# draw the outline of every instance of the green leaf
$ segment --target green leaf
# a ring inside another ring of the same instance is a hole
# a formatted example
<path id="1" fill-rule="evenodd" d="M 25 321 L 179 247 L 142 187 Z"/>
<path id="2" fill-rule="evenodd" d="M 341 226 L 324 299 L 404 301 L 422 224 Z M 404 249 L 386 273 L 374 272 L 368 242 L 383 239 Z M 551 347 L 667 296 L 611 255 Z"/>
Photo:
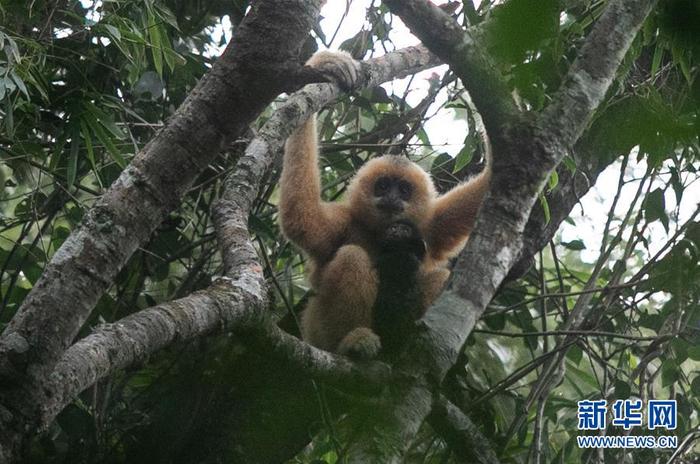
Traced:
<path id="1" fill-rule="evenodd" d="M 688 61 L 687 55 L 684 50 L 683 50 L 675 46 L 672 49 L 673 60 L 679 65 L 682 73 L 689 85 L 692 85 L 692 74 L 690 70 L 690 65 Z"/>
<path id="2" fill-rule="evenodd" d="M 578 346 L 577 345 L 573 345 L 567 352 L 566 357 L 576 365 L 578 366 L 580 363 L 583 357 L 583 353 L 582 349 Z"/>
<path id="3" fill-rule="evenodd" d="M 562 246 L 563 246 L 568 249 L 578 251 L 586 249 L 586 245 L 585 244 L 582 240 L 578 239 L 567 242 L 561 242 Z"/>
<path id="4" fill-rule="evenodd" d="M 67 183 L 69 187 L 75 184 L 77 172 L 78 159 L 80 144 L 80 130 L 78 125 L 74 124 L 71 133 L 71 143 L 70 152 L 68 160 L 67 173 Z"/>
<path id="5" fill-rule="evenodd" d="M 670 343 L 671 346 L 675 355 L 675 362 L 680 365 L 682 363 L 688 358 L 688 343 L 684 340 L 680 338 L 674 338 Z"/>
<path id="6" fill-rule="evenodd" d="M 168 37 L 167 32 L 164 27 L 160 26 L 159 29 L 159 36 L 161 39 L 161 51 L 165 61 L 171 71 L 175 68 L 175 62 L 178 58 L 178 55 L 173 51 Z"/>
<path id="7" fill-rule="evenodd" d="M 504 329 L 506 324 L 506 318 L 504 313 L 499 313 L 497 314 L 491 315 L 484 317 L 484 321 L 488 327 L 492 330 L 500 331 Z"/>
<path id="8" fill-rule="evenodd" d="M 684 190 L 684 187 L 680 177 L 678 171 L 675 167 L 670 167 L 671 177 L 670 182 L 674 192 L 676 199 L 676 203 L 680 204 Z"/>
<path id="9" fill-rule="evenodd" d="M 9 92 L 13 92 L 16 88 L 17 87 L 15 82 L 9 77 L 5 77 L 2 79 L 3 85 L 7 90 Z"/>
<path id="10" fill-rule="evenodd" d="M 21 56 L 16 42 L 9 36 L 5 35 L 7 41 L 7 45 L 5 48 L 7 51 L 9 48 L 9 53 L 6 52 L 6 56 L 8 57 L 10 64 L 19 63 L 21 60 Z"/>
<path id="11" fill-rule="evenodd" d="M 453 173 L 456 173 L 462 170 L 472 160 L 476 145 L 474 136 L 470 134 L 465 138 L 465 142 L 464 146 L 457 155 L 455 159 L 455 164 L 453 169 Z"/>
<path id="12" fill-rule="evenodd" d="M 659 68 L 662 57 L 663 57 L 664 47 L 661 43 L 657 43 L 655 48 L 653 57 L 650 75 L 655 77 Z"/>
<path id="13" fill-rule="evenodd" d="M 662 365 L 661 380 L 662 378 L 662 387 L 667 387 L 678 381 L 678 376 L 679 372 L 676 363 L 670 360 L 666 360 Z"/>
<path id="14" fill-rule="evenodd" d="M 425 127 L 421 127 L 416 134 L 420 142 L 426 145 L 430 145 L 430 140 L 428 135 L 424 128 Z"/>
<path id="15" fill-rule="evenodd" d="M 123 157 L 112 139 L 104 130 L 101 125 L 97 123 L 97 121 L 91 119 L 87 119 L 87 123 L 100 142 L 104 145 L 114 161 L 123 169 L 127 164 L 126 160 Z"/>
<path id="16" fill-rule="evenodd" d="M 17 86 L 18 89 L 28 98 L 29 98 L 29 94 L 24 82 L 15 72 L 13 69 L 10 74 L 12 78 L 12 79 Z"/>
<path id="17" fill-rule="evenodd" d="M 700 375 L 697 375 L 693 380 L 691 383 L 691 390 L 693 394 L 697 397 L 700 397 Z"/>
<path id="18" fill-rule="evenodd" d="M 677 120 L 668 104 L 662 97 L 650 90 L 648 95 L 644 97 L 636 95 L 623 98 L 606 107 L 596 118 L 588 132 L 586 137 L 599 152 L 602 157 L 608 157 L 612 154 L 627 153 L 635 146 L 640 146 L 640 157 L 649 154 L 648 163 L 651 167 L 658 167 L 663 160 L 668 158 L 673 149 L 673 145 L 671 136 L 680 129 L 676 121 Z M 615 130 L 611 131 L 612 126 Z"/>
<path id="19" fill-rule="evenodd" d="M 615 381 L 615 399 L 628 399 L 631 395 L 631 389 L 628 383 L 620 380 Z"/>
<path id="20" fill-rule="evenodd" d="M 695 361 L 700 361 L 700 346 L 695 346 L 689 347 L 687 351 L 687 354 L 689 358 Z"/>
<path id="21" fill-rule="evenodd" d="M 559 9 L 558 2 L 554 0 L 512 0 L 501 3 L 491 10 L 491 17 L 486 31 L 492 51 L 504 61 L 510 63 L 521 63 L 529 51 L 538 50 L 546 39 L 557 36 L 559 21 Z"/>
<path id="22" fill-rule="evenodd" d="M 161 5 L 156 5 L 156 9 L 158 17 L 175 29 L 179 31 L 179 28 L 176 17 L 169 9 Z"/>
<path id="23" fill-rule="evenodd" d="M 162 42 L 160 34 L 160 29 L 157 25 L 153 17 L 149 17 L 148 28 L 151 48 L 150 49 L 155 69 L 159 76 L 163 76 L 163 59 Z"/>
<path id="24" fill-rule="evenodd" d="M 559 180 L 558 174 L 556 170 L 553 170 L 551 174 L 548 181 L 548 187 L 550 191 L 554 189 L 558 184 Z"/>
<path id="25" fill-rule="evenodd" d="M 28 70 L 25 80 L 31 84 L 35 90 L 37 90 L 46 103 L 49 101 L 48 89 L 50 86 L 46 79 L 46 76 L 41 73 L 38 69 L 33 67 Z"/>
<path id="26" fill-rule="evenodd" d="M 121 33 L 118 28 L 112 25 L 108 24 L 104 24 L 104 26 L 110 36 L 117 41 L 120 41 L 122 36 Z"/>
<path id="27" fill-rule="evenodd" d="M 70 234 L 70 230 L 66 227 L 60 226 L 54 228 L 52 232 L 51 241 L 54 250 L 58 249 L 68 237 Z"/>
<path id="28" fill-rule="evenodd" d="M 94 152 L 92 142 L 92 138 L 86 122 L 82 117 L 80 121 L 81 134 L 85 143 L 88 159 L 90 162 L 93 169 L 97 174 L 96 168 Z"/>
<path id="29" fill-rule="evenodd" d="M 43 268 L 36 263 L 33 258 L 25 258 L 26 261 L 22 269 L 22 272 L 27 279 L 33 286 L 38 281 L 41 276 L 43 272 Z"/>
<path id="30" fill-rule="evenodd" d="M 639 325 L 642 327 L 647 328 L 658 331 L 661 327 L 663 323 L 663 318 L 658 314 L 642 314 L 639 319 Z"/>
<path id="31" fill-rule="evenodd" d="M 377 103 L 382 103 L 389 104 L 393 102 L 392 98 L 390 98 L 385 88 L 379 86 L 370 88 L 368 92 L 368 97 L 372 102 Z"/>
<path id="32" fill-rule="evenodd" d="M 644 212 L 646 220 L 649 223 L 659 220 L 663 225 L 667 233 L 669 229 L 669 219 L 665 210 L 665 200 L 664 191 L 658 188 L 648 194 L 644 201 Z"/>
<path id="33" fill-rule="evenodd" d="M 594 390 L 598 390 L 599 386 L 597 381 L 595 377 L 588 372 L 577 367 L 571 362 L 567 362 L 567 370 L 571 371 L 572 374 Z"/>
<path id="34" fill-rule="evenodd" d="M 87 102 L 85 106 L 87 111 L 96 119 L 98 120 L 100 124 L 118 139 L 124 139 L 125 135 L 123 131 L 117 127 L 112 117 L 93 103 Z"/>
<path id="35" fill-rule="evenodd" d="M 540 193 L 538 197 L 539 199 L 540 204 L 542 207 L 545 219 L 545 224 L 549 224 L 549 223 L 551 219 L 551 215 L 549 205 L 547 199 L 543 193 Z"/>

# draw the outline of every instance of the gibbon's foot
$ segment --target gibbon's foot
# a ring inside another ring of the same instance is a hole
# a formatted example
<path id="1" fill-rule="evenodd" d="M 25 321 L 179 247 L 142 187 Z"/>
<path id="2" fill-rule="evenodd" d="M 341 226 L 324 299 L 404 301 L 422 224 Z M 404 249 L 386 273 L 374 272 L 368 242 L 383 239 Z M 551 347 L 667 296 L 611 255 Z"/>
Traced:
<path id="1" fill-rule="evenodd" d="M 357 327 L 347 334 L 339 344 L 337 352 L 340 354 L 345 355 L 353 359 L 362 360 L 367 360 L 374 359 L 378 354 L 381 349 L 381 344 L 379 336 L 374 333 L 370 328 L 364 327 Z"/>
<path id="2" fill-rule="evenodd" d="M 426 245 L 417 228 L 411 221 L 401 220 L 389 225 L 380 238 L 380 246 L 383 253 L 401 253 L 413 255 L 418 261 L 422 261 L 426 252 Z"/>
<path id="3" fill-rule="evenodd" d="M 361 70 L 361 65 L 348 54 L 344 52 L 338 52 L 322 51 L 315 54 L 307 61 L 306 65 L 319 70 L 333 82 L 337 84 L 344 90 L 349 90 L 353 88 L 357 81 Z"/>

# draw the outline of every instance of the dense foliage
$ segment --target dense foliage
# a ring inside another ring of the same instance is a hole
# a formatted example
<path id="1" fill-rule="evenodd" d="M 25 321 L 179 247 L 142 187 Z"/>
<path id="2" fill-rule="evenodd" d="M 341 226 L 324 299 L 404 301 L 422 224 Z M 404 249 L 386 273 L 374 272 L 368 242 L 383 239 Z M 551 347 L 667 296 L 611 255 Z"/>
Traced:
<path id="1" fill-rule="evenodd" d="M 598 199 L 590 195 L 569 217 L 524 276 L 503 286 L 470 338 L 461 363 L 449 376 L 447 389 L 492 443 L 504 462 L 524 462 L 537 453 L 547 462 L 589 462 L 596 454 L 577 448 L 577 401 L 587 399 L 677 399 L 679 443 L 689 463 L 700 447 L 700 223 L 698 219 L 700 148 L 700 3 L 690 0 L 664 1 L 638 35 L 617 79 L 575 152 L 568 155 L 560 173 L 591 177 L 578 167 L 594 158 L 593 181 L 602 170 Z M 12 317 L 45 266 L 88 209 L 178 107 L 219 52 L 247 9 L 246 1 L 129 0 L 9 2 L 0 4 L 0 330 Z M 143 366 L 97 384 L 61 414 L 49 433 L 32 445 L 32 462 L 187 462 L 204 457 L 212 461 L 236 444 L 228 429 L 234 397 L 244 388 L 246 373 L 266 369 L 237 362 L 242 349 L 233 337 L 217 337 L 170 349 Z M 353 173 L 372 155 L 403 151 L 431 171 L 443 191 L 478 170 L 484 157 L 477 113 L 455 76 L 442 69 L 417 91 L 410 91 L 418 81 L 361 91 L 321 114 L 324 194 L 328 200 L 340 197 Z M 200 177 L 181 205 L 131 259 L 85 325 L 82 333 L 155 304 L 182 297 L 209 284 L 222 270 L 210 214 L 211 206 L 247 140 L 235 140 Z M 582 0 L 485 0 L 477 7 L 456 2 L 448 7 L 465 24 L 482 29 L 493 57 L 524 109 L 539 110 L 547 104 L 605 2 Z M 274 312 L 294 331 L 293 315 L 301 309 L 307 292 L 303 257 L 281 237 L 276 219 L 277 171 L 273 171 L 259 194 L 249 222 L 270 284 Z M 365 58 L 393 49 L 398 23 L 378 1 L 367 2 L 366 18 L 341 45 L 327 21 L 314 30 L 315 42 Z M 344 419 L 330 413 L 323 388 L 319 388 L 313 443 L 294 462 L 337 462 L 352 435 Z M 411 453 L 411 462 L 452 462 L 451 449 L 427 424 Z M 466 128 L 462 149 L 444 147 L 425 123 L 436 116 Z M 610 462 L 666 462 L 673 450 L 609 451 Z M 560 186 L 555 175 L 537 207 L 549 221 L 550 197 Z M 547 365 L 554 352 L 567 353 L 561 366 Z M 571 313 L 580 313 L 585 321 L 571 330 Z M 252 135 L 274 108 L 269 108 L 249 130 Z M 543 450 L 530 445 L 545 436 Z M 277 418 L 282 431 L 286 417 Z"/>

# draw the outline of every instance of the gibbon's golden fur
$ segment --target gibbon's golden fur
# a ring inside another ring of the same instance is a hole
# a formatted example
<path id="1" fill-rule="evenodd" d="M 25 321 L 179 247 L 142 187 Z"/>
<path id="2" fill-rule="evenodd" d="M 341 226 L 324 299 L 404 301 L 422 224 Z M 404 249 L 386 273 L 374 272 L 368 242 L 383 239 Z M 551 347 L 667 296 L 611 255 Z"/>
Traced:
<path id="1" fill-rule="evenodd" d="M 367 358 L 376 356 L 382 344 L 373 330 L 373 306 L 377 297 L 378 275 L 375 267 L 378 250 L 378 238 L 389 225 L 399 220 L 411 222 L 425 242 L 426 252 L 420 263 L 416 278 L 423 299 L 421 315 L 439 294 L 448 276 L 447 260 L 461 249 L 473 227 L 478 210 L 489 183 L 490 167 L 468 182 L 459 185 L 443 195 L 438 195 L 430 176 L 418 165 L 401 156 L 385 155 L 368 161 L 357 173 L 351 182 L 344 200 L 336 202 L 322 202 L 318 160 L 316 120 L 315 115 L 294 132 L 286 143 L 281 180 L 279 215 L 284 234 L 307 254 L 311 262 L 310 283 L 315 292 L 302 316 L 302 334 L 305 340 L 318 348 Z M 340 53 L 319 52 L 308 61 L 307 65 L 323 70 L 348 87 L 354 85 L 360 65 L 348 55 Z"/>

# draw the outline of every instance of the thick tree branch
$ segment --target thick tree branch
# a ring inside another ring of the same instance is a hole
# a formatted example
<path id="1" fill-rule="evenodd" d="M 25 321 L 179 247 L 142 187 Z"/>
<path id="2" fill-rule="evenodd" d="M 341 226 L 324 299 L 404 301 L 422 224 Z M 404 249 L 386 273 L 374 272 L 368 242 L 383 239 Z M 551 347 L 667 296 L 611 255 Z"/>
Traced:
<path id="1" fill-rule="evenodd" d="M 275 160 L 280 160 L 284 143 L 289 134 L 309 117 L 343 93 L 335 84 L 310 85 L 291 97 L 273 114 L 248 147 L 235 172 L 225 183 L 225 193 L 214 209 L 214 219 L 227 275 L 233 275 L 254 258 L 254 252 L 248 240 L 247 214 L 257 194 L 261 179 Z M 244 457 L 259 462 L 276 462 L 289 457 L 308 441 L 307 431 L 311 421 L 316 420 L 315 414 L 295 414 L 287 418 L 284 435 L 276 438 L 277 442 L 274 450 L 261 446 L 257 434 L 239 430 L 237 453 Z M 372 86 L 391 79 L 405 76 L 438 64 L 436 57 L 430 54 L 425 47 L 410 47 L 362 63 L 362 72 L 357 86 Z M 285 360 L 285 367 L 278 377 L 267 375 L 257 377 L 260 384 L 281 378 L 294 384 L 298 391 L 294 394 L 278 392 L 277 400 L 309 403 L 306 411 L 314 411 L 316 400 L 308 383 L 298 381 L 293 375 L 284 375 L 291 362 Z M 237 423 L 245 429 L 256 429 L 267 423 L 266 417 L 277 413 L 284 418 L 292 405 L 281 404 L 271 407 L 274 411 L 249 411 L 238 418 Z M 380 372 L 367 377 L 367 386 L 358 385 L 363 391 L 387 377 Z M 266 397 L 265 389 L 256 389 L 257 393 L 243 401 L 257 403 L 264 402 Z M 308 372 L 311 378 L 324 379 L 300 363 L 292 363 L 301 372 Z M 374 369 L 382 370 L 380 363 Z M 265 339 L 266 344 L 275 340 Z M 349 381 L 343 387 L 351 386 Z M 308 345 L 300 344 L 308 349 Z"/>
<path id="2" fill-rule="evenodd" d="M 542 208 L 535 206 L 532 210 L 523 235 L 523 245 L 517 260 L 513 266 L 510 273 L 521 277 L 532 265 L 535 255 L 546 246 L 555 235 L 561 224 L 568 216 L 572 209 L 596 182 L 599 174 L 617 158 L 618 153 L 598 153 L 588 144 L 581 139 L 573 151 L 572 156 L 576 163 L 576 171 L 572 172 L 560 164 L 557 170 L 559 181 L 555 190 L 547 196 L 550 213 L 548 221 Z"/>
<path id="3" fill-rule="evenodd" d="M 368 391 L 379 389 L 391 373 L 384 363 L 371 363 L 360 367 L 345 358 L 315 348 L 284 332 L 275 325 L 266 309 L 265 301 L 259 296 L 264 294 L 257 272 L 241 273 L 238 281 L 223 277 L 206 290 L 175 301 L 159 305 L 136 313 L 117 322 L 99 327 L 95 332 L 69 348 L 44 386 L 46 397 L 42 405 L 42 426 L 48 425 L 61 410 L 81 392 L 99 380 L 118 370 L 146 361 L 157 351 L 173 344 L 216 333 L 230 331 L 244 340 L 247 346 L 264 356 L 285 360 L 290 366 L 308 373 L 312 377 L 335 385 L 352 386 Z"/>
<path id="4" fill-rule="evenodd" d="M 602 16 L 598 19 L 552 102 L 540 115 L 537 122 L 543 142 L 556 139 L 555 147 L 561 149 L 556 153 L 558 161 L 568 152 L 584 131 L 593 113 L 602 101 L 617 72 L 619 66 L 640 27 L 656 3 L 656 0 L 618 0 L 609 2 Z"/>

